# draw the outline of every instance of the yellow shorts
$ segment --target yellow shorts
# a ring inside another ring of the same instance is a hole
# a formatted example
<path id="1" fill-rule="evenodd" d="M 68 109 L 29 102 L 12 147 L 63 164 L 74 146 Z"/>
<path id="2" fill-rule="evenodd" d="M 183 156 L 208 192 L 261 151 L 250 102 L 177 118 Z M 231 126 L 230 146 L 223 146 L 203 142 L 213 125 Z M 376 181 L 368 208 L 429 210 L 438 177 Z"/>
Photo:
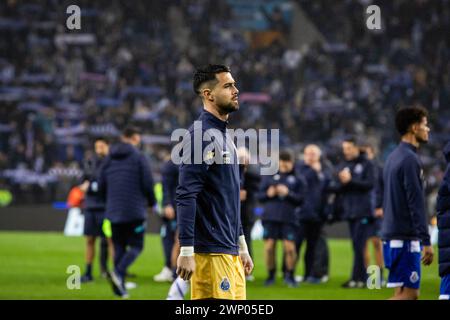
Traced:
<path id="1" fill-rule="evenodd" d="M 191 300 L 202 299 L 216 299 L 239 300 L 246 300 L 245 272 L 240 257 L 227 254 L 194 254 L 196 268 L 191 280 Z"/>

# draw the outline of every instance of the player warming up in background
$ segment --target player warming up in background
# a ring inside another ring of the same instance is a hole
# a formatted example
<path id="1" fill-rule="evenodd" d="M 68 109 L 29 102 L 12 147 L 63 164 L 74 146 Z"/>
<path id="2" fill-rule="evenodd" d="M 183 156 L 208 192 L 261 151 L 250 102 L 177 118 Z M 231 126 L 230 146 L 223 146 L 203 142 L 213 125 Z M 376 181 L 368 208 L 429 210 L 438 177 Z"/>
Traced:
<path id="1" fill-rule="evenodd" d="M 427 142 L 430 129 L 427 123 L 427 112 L 424 108 L 412 107 L 401 109 L 397 112 L 395 120 L 396 127 L 401 136 L 401 141 L 387 159 L 383 172 L 384 188 L 384 200 L 383 205 L 384 217 L 382 228 L 383 249 L 385 266 L 389 269 L 389 274 L 387 287 L 395 288 L 394 295 L 391 299 L 400 300 L 418 300 L 421 274 L 420 262 L 422 249 L 422 261 L 424 265 L 430 265 L 433 260 L 433 252 L 428 231 L 425 209 L 424 186 L 422 165 L 417 153 L 420 144 Z"/>
<path id="2" fill-rule="evenodd" d="M 137 258 L 143 250 L 146 226 L 147 206 L 154 206 L 156 202 L 153 189 L 153 180 L 149 165 L 144 155 L 140 153 L 138 147 L 141 140 L 140 130 L 130 127 L 124 130 L 121 137 L 121 142 L 111 147 L 110 155 L 106 158 L 100 173 L 99 184 L 100 189 L 106 199 L 106 218 L 111 221 L 112 239 L 114 246 L 114 269 L 111 273 L 110 281 L 115 294 L 123 298 L 128 298 L 128 293 L 125 286 L 125 278 L 128 268 Z"/>
<path id="3" fill-rule="evenodd" d="M 220 65 L 210 65 L 196 70 L 194 76 L 193 89 L 201 97 L 204 108 L 196 124 L 190 127 L 188 135 L 184 137 L 183 160 L 179 170 L 179 184 L 177 188 L 177 219 L 179 231 L 180 253 L 177 262 L 177 273 L 185 280 L 191 279 L 191 299 L 246 299 L 246 291 L 245 276 L 251 273 L 253 266 L 244 237 L 240 217 L 240 193 L 239 166 L 234 143 L 226 132 L 228 116 L 239 108 L 238 97 L 238 89 L 228 67 Z M 214 141 L 214 149 L 203 152 L 212 139 L 212 131 L 216 135 Z M 199 151 L 195 148 L 199 143 L 201 147 L 200 161 L 196 161 Z M 193 141 L 196 136 L 202 141 Z"/>
<path id="4" fill-rule="evenodd" d="M 90 161 L 85 161 L 83 181 L 81 188 L 86 194 L 86 198 L 84 214 L 85 218 L 84 223 L 84 234 L 86 237 L 86 267 L 85 274 L 81 277 L 81 282 L 88 282 L 93 281 L 92 270 L 92 265 L 95 255 L 95 245 L 97 236 L 101 238 L 100 263 L 102 276 L 107 276 L 108 269 L 107 264 L 109 250 L 112 259 L 113 248 L 112 239 L 105 237 L 102 227 L 105 215 L 105 202 L 99 192 L 99 188 L 97 178 L 101 167 L 105 158 L 109 152 L 109 144 L 106 138 L 100 137 L 95 140 L 94 149 L 95 147 L 95 158 Z"/>

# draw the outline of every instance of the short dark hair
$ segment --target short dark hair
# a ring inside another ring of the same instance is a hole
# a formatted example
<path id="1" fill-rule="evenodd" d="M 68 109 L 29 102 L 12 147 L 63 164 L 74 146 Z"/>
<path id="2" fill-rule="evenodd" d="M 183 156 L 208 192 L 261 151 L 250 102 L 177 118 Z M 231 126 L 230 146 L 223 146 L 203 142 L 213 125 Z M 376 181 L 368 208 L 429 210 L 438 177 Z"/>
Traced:
<path id="1" fill-rule="evenodd" d="M 354 135 L 348 135 L 343 138 L 343 142 L 348 142 L 353 144 L 357 146 L 358 144 L 359 146 L 359 139 Z"/>
<path id="2" fill-rule="evenodd" d="M 138 128 L 134 126 L 127 126 L 122 132 L 123 137 L 127 138 L 131 138 L 133 135 L 138 134 L 140 135 L 141 134 L 141 130 Z"/>
<path id="3" fill-rule="evenodd" d="M 423 118 L 428 116 L 428 112 L 425 108 L 421 107 L 408 107 L 398 110 L 395 119 L 396 128 L 400 135 L 405 135 L 408 131 L 411 125 L 421 122 Z"/>
<path id="4" fill-rule="evenodd" d="M 279 156 L 280 161 L 285 161 L 292 162 L 294 161 L 294 157 L 293 152 L 289 149 L 285 149 L 280 151 Z"/>
<path id="5" fill-rule="evenodd" d="M 228 66 L 222 65 L 215 65 L 209 64 L 209 65 L 198 68 L 196 70 L 194 74 L 193 81 L 193 89 L 196 94 L 200 94 L 200 88 L 204 83 L 209 82 L 216 82 L 214 85 L 218 82 L 217 81 L 216 74 L 226 72 L 231 72 L 230 68 Z"/>
<path id="6" fill-rule="evenodd" d="M 100 137 L 96 137 L 94 140 L 94 143 L 98 142 L 96 141 L 101 141 L 108 145 L 110 144 L 108 143 L 110 143 L 108 138 L 103 136 L 98 136 Z"/>

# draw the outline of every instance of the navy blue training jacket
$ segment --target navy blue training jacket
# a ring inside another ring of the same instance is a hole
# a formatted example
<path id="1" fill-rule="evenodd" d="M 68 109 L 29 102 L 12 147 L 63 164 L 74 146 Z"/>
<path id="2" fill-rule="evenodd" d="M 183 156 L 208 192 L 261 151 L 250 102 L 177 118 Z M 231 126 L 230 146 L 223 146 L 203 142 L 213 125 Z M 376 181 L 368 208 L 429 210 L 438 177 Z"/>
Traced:
<path id="1" fill-rule="evenodd" d="M 305 190 L 305 183 L 302 178 L 295 174 L 295 169 L 287 173 L 280 173 L 270 176 L 264 176 L 262 179 L 259 196 L 260 203 L 264 203 L 264 210 L 262 218 L 265 221 L 270 221 L 287 223 L 297 225 L 299 220 L 299 208 L 303 201 L 303 193 Z M 285 197 L 277 196 L 269 198 L 267 195 L 267 191 L 270 186 L 275 186 L 279 184 L 289 187 L 289 192 Z"/>
<path id="2" fill-rule="evenodd" d="M 299 215 L 300 221 L 309 222 L 324 222 L 326 219 L 325 212 L 325 208 L 327 201 L 328 189 L 331 179 L 331 174 L 323 165 L 320 174 L 302 161 L 297 166 L 296 170 L 298 174 L 304 177 L 307 187 L 307 196 L 304 197 L 304 202 L 302 205 Z"/>
<path id="3" fill-rule="evenodd" d="M 439 232 L 438 233 L 439 262 L 439 274 L 441 277 L 450 274 L 450 141 L 444 149 L 444 154 L 448 163 L 443 180 L 438 191 L 437 202 L 437 219 Z"/>
<path id="4" fill-rule="evenodd" d="M 98 178 L 102 164 L 104 163 L 104 159 L 96 157 L 91 161 L 84 163 L 84 171 L 82 181 L 89 181 L 89 185 L 88 189 L 86 193 L 84 207 L 86 210 L 105 211 L 105 203 L 104 199 L 100 193 L 99 187 Z"/>
<path id="5" fill-rule="evenodd" d="M 383 174 L 384 186 L 384 200 L 383 205 L 384 215 L 382 227 L 382 238 L 385 240 L 395 239 L 404 240 L 421 240 L 423 245 L 430 245 L 430 239 L 425 208 L 423 173 L 422 165 L 417 154 L 417 148 L 409 143 L 401 142 L 388 157 L 386 161 Z"/>
<path id="6" fill-rule="evenodd" d="M 126 143 L 119 143 L 111 147 L 110 155 L 106 158 L 100 172 L 99 181 L 100 189 L 106 201 L 106 213 L 105 217 L 113 223 L 124 223 L 136 221 L 145 220 L 147 216 L 147 207 L 152 206 L 156 203 L 153 186 L 153 179 L 147 159 L 134 147 L 130 144 Z"/>
<path id="7" fill-rule="evenodd" d="M 345 161 L 338 166 L 338 171 L 348 168 L 351 172 L 352 178 L 350 182 L 346 184 L 342 184 L 339 180 L 337 183 L 337 189 L 339 193 L 343 214 L 343 218 L 349 220 L 367 218 L 373 218 L 373 191 L 375 184 L 375 168 L 373 164 L 362 152 L 357 158 L 349 161 Z"/>
<path id="8" fill-rule="evenodd" d="M 204 110 L 198 119 L 201 123 L 202 129 L 195 129 L 193 124 L 189 129 L 189 133 L 183 141 L 183 162 L 179 167 L 179 181 L 176 193 L 177 213 L 177 222 L 179 229 L 180 246 L 194 246 L 194 253 L 216 253 L 238 255 L 239 248 L 238 243 L 239 236 L 243 234 L 240 215 L 240 172 L 234 143 L 226 132 L 226 123 Z M 225 143 L 221 144 L 217 140 L 212 144 L 209 129 L 216 129 Z M 204 154 L 199 157 L 200 163 L 195 162 L 194 147 L 195 143 L 200 143 L 201 149 Z M 218 149 L 207 149 L 212 145 Z M 194 136 L 201 140 L 194 141 Z M 186 163 L 189 158 L 192 163 Z M 205 139 L 210 141 L 201 141 Z"/>

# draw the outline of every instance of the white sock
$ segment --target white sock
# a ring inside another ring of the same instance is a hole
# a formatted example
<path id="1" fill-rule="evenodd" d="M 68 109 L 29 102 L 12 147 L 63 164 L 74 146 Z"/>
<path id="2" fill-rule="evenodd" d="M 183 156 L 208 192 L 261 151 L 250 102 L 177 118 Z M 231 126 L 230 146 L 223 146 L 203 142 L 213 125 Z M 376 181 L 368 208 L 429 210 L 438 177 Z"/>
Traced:
<path id="1" fill-rule="evenodd" d="M 168 295 L 166 299 L 169 300 L 184 300 L 184 297 L 190 288 L 190 282 L 188 281 L 184 281 L 182 278 L 178 277 L 173 282 L 169 290 Z"/>

